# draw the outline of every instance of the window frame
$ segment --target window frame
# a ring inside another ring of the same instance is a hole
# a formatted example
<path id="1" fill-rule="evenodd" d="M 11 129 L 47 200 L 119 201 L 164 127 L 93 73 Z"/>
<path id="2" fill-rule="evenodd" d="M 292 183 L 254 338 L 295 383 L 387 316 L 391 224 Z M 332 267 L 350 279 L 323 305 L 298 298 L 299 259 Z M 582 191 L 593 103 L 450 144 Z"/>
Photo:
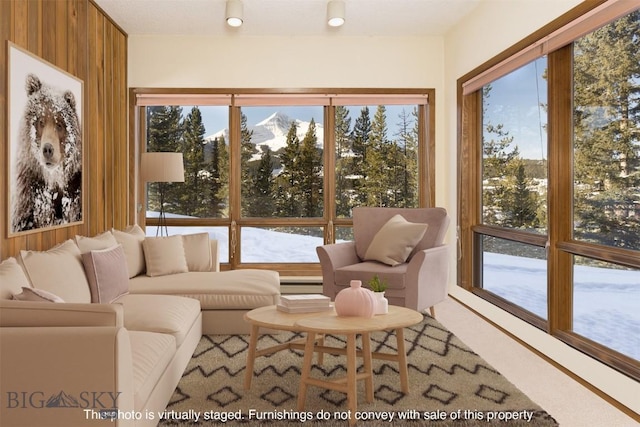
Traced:
<path id="1" fill-rule="evenodd" d="M 321 218 L 248 218 L 241 215 L 241 193 L 240 130 L 241 108 L 249 106 L 282 105 L 302 106 L 307 105 L 322 105 L 324 109 L 324 141 L 323 160 L 325 170 L 334 170 L 334 110 L 336 106 L 351 103 L 366 105 L 418 104 L 418 119 L 420 128 L 418 165 L 419 187 L 418 203 L 421 208 L 435 205 L 435 90 L 410 88 L 404 89 L 383 89 L 379 88 L 359 89 L 233 89 L 131 88 L 130 95 L 132 140 L 135 141 L 130 153 L 131 163 L 135 165 L 136 201 L 130 204 L 136 208 L 132 214 L 141 226 L 156 226 L 157 220 L 145 216 L 146 186 L 139 179 L 139 156 L 146 148 L 146 107 L 153 105 L 229 105 L 229 166 L 230 170 L 229 195 L 229 206 L 230 214 L 228 218 L 197 218 L 191 219 L 167 218 L 167 226 L 223 226 L 229 228 L 229 262 L 220 265 L 222 270 L 253 268 L 273 269 L 286 276 L 318 276 L 321 272 L 319 263 L 253 263 L 241 262 L 241 235 L 243 227 L 294 227 L 299 226 L 322 227 L 324 231 L 324 244 L 333 243 L 336 227 L 352 226 L 352 218 L 335 218 L 335 174 L 324 174 L 324 212 Z"/>
<path id="2" fill-rule="evenodd" d="M 572 41 L 638 8 L 637 4 L 628 12 L 629 3 L 615 0 L 603 1 L 584 2 L 552 22 L 457 80 L 457 101 L 460 113 L 458 120 L 458 217 L 459 229 L 458 286 L 486 300 L 570 345 L 636 380 L 640 380 L 640 365 L 638 361 L 572 331 L 573 259 L 575 255 L 640 269 L 640 251 L 606 246 L 575 240 L 573 236 L 573 168 L 566 165 L 573 165 L 573 104 Z M 542 55 L 547 55 L 548 67 L 548 151 L 547 236 L 482 224 L 482 94 L 481 87 Z M 541 319 L 513 303 L 482 289 L 482 249 L 481 240 L 483 235 L 496 237 L 546 248 L 547 256 L 548 321 Z M 562 40 L 562 43 L 546 43 L 550 40 Z"/>

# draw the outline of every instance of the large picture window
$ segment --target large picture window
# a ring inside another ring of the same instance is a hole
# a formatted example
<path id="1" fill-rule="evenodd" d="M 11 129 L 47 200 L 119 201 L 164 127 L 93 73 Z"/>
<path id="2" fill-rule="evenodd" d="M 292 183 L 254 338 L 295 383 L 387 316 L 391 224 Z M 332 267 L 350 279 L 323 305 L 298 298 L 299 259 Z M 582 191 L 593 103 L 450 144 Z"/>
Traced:
<path id="1" fill-rule="evenodd" d="M 503 56 L 460 79 L 462 106 L 459 198 L 461 257 L 459 265 L 459 285 L 636 379 L 640 379 L 640 341 L 640 318 L 637 305 L 640 293 L 640 10 L 629 2 L 609 1 L 595 6 L 587 15 L 570 17 L 529 37 L 509 52 L 511 56 Z"/>
<path id="2" fill-rule="evenodd" d="M 241 92 L 236 94 L 210 93 L 167 93 L 160 90 L 134 90 L 140 126 L 138 131 L 140 151 L 167 151 L 184 153 L 185 182 L 164 184 L 164 204 L 169 234 L 207 232 L 220 241 L 220 261 L 226 269 L 250 267 L 273 268 L 286 275 L 319 275 L 319 265 L 315 249 L 319 245 L 351 238 L 351 209 L 356 206 L 425 207 L 434 203 L 433 138 L 434 113 L 429 101 L 430 91 L 412 90 L 373 94 L 352 90 L 330 94 L 308 93 L 278 94 Z M 139 222 L 148 224 L 148 233 L 153 235 L 160 206 L 158 183 L 146 183 L 141 196 L 147 206 Z"/>

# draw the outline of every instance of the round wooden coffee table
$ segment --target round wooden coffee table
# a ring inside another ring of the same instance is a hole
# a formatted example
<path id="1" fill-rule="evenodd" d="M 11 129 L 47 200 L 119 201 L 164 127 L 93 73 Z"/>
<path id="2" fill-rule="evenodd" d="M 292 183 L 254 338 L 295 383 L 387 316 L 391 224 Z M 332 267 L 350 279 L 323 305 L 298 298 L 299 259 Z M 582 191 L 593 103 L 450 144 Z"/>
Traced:
<path id="1" fill-rule="evenodd" d="M 408 374 L 404 336 L 404 328 L 422 322 L 423 316 L 419 312 L 407 308 L 395 306 L 389 306 L 389 314 L 377 315 L 372 318 L 352 317 L 339 317 L 334 313 L 312 316 L 301 318 L 295 322 L 294 328 L 308 333 L 305 345 L 303 366 L 298 397 L 298 410 L 303 412 L 305 404 L 307 387 L 311 385 L 347 393 L 347 403 L 350 416 L 349 423 L 354 424 L 356 420 L 355 415 L 357 408 L 357 380 L 365 380 L 366 398 L 368 402 L 373 401 L 373 392 L 371 358 L 388 360 L 397 362 L 399 366 L 400 379 L 403 392 L 409 393 Z M 312 357 L 314 352 L 346 354 L 347 373 L 346 378 L 335 379 L 330 381 L 311 377 Z M 371 353 L 369 332 L 395 330 L 397 345 L 397 353 Z M 327 347 L 316 338 L 318 334 L 346 335 L 347 345 L 346 349 Z M 356 359 L 359 353 L 356 349 L 356 335 L 362 335 L 362 352 L 364 372 L 358 373 Z"/>
<path id="2" fill-rule="evenodd" d="M 248 312 L 244 316 L 245 321 L 251 324 L 251 328 L 244 384 L 246 390 L 250 389 L 253 375 L 254 364 L 257 357 L 271 354 L 286 349 L 293 348 L 304 349 L 304 339 L 300 339 L 257 350 L 257 342 L 260 332 L 260 328 L 264 328 L 273 330 L 299 332 L 301 331 L 296 325 L 297 321 L 307 317 L 322 315 L 328 315 L 335 314 L 334 310 L 319 312 L 290 314 L 277 310 L 276 305 L 257 308 Z M 318 354 L 318 363 L 322 365 L 322 353 Z M 322 345 L 323 342 L 323 335 L 317 338 Z"/>

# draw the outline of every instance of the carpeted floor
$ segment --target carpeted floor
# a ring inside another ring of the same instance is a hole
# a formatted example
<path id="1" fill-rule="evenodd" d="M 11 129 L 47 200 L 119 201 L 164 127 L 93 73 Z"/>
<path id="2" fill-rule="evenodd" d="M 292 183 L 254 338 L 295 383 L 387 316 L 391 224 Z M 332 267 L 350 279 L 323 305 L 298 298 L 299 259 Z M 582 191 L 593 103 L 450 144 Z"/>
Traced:
<path id="1" fill-rule="evenodd" d="M 557 426 L 556 421 L 444 327 L 426 315 L 424 321 L 405 330 L 405 336 L 409 367 L 410 394 L 402 394 L 396 363 L 373 360 L 375 402 L 366 403 L 363 384 L 359 381 L 358 413 L 359 425 L 374 426 L 490 426 L 497 425 L 520 426 Z M 279 427 L 298 425 L 325 427 L 347 426 L 346 396 L 341 393 L 310 386 L 304 411 L 296 411 L 302 351 L 288 350 L 256 359 L 252 388 L 246 392 L 243 388 L 248 336 L 203 336 L 172 398 L 160 426 L 227 425 L 273 425 Z M 323 366 L 314 366 L 312 373 L 317 377 L 332 377 L 345 375 L 344 357 L 326 354 Z M 372 351 L 384 352 L 395 348 L 395 335 L 381 332 L 372 334 Z M 261 335 L 257 345 L 261 348 L 303 336 L 290 333 Z M 345 343 L 343 337 L 328 336 L 325 343 L 339 346 Z"/>

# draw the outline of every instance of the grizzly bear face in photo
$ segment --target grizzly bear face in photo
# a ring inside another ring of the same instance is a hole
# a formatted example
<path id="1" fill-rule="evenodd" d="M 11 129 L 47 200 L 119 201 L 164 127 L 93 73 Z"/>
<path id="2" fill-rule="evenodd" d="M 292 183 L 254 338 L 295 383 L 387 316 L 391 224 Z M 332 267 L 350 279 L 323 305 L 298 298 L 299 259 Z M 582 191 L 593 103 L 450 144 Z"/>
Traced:
<path id="1" fill-rule="evenodd" d="M 17 149 L 16 176 L 13 206 L 12 229 L 15 232 L 80 221 L 82 212 L 81 190 L 82 154 L 81 127 L 77 113 L 75 97 L 71 91 L 61 91 L 44 83 L 35 75 L 29 74 L 26 79 L 27 104 L 21 121 Z"/>

